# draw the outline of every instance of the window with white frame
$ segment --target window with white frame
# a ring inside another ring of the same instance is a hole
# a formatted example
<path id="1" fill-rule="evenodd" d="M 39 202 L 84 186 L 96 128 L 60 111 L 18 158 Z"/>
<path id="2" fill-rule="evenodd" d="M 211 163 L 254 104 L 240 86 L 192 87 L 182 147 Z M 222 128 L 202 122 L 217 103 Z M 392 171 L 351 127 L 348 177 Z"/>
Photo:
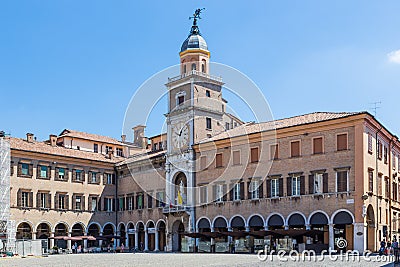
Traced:
<path id="1" fill-rule="evenodd" d="M 75 209 L 77 210 L 81 210 L 82 208 L 82 196 L 75 196 Z"/>
<path id="2" fill-rule="evenodd" d="M 107 173 L 106 176 L 107 174 L 107 184 L 112 184 L 113 183 L 112 179 L 113 181 L 112 176 L 112 174 Z"/>
<path id="3" fill-rule="evenodd" d="M 131 211 L 132 209 L 133 211 L 133 196 L 131 195 L 127 197 L 127 210 Z"/>
<path id="4" fill-rule="evenodd" d="M 240 195 L 240 190 L 241 188 L 240 183 L 236 183 L 234 186 L 233 191 L 233 201 L 236 201 L 241 199 L 240 197 L 241 193 Z"/>
<path id="5" fill-rule="evenodd" d="M 271 179 L 271 197 L 279 197 L 279 179 Z"/>
<path id="6" fill-rule="evenodd" d="M 252 180 L 249 185 L 249 192 L 252 200 L 253 199 L 259 199 L 259 184 L 260 186 L 259 180 L 255 179 L 256 180 Z"/>
<path id="7" fill-rule="evenodd" d="M 223 189 L 223 187 L 224 189 L 223 184 L 217 184 L 216 187 L 216 197 L 215 195 L 216 202 L 222 202 L 223 200 L 224 193 Z"/>
<path id="8" fill-rule="evenodd" d="M 23 192 L 21 193 L 21 197 L 22 203 L 21 201 L 22 207 L 29 207 L 29 202 L 30 202 L 29 200 L 30 192 Z"/>
<path id="9" fill-rule="evenodd" d="M 323 173 L 316 173 L 314 177 L 314 194 L 322 194 L 323 192 Z"/>
<path id="10" fill-rule="evenodd" d="M 91 172 L 91 183 L 96 183 L 97 181 L 97 176 L 96 178 L 97 173 L 95 172 Z"/>
<path id="11" fill-rule="evenodd" d="M 300 176 L 296 176 L 292 177 L 292 196 L 299 196 L 300 194 L 300 189 L 301 181 Z"/>
<path id="12" fill-rule="evenodd" d="M 111 212 L 113 211 L 114 203 L 114 199 L 112 198 L 106 198 L 106 210 L 107 212 Z"/>
<path id="13" fill-rule="evenodd" d="M 204 186 L 200 186 L 200 200 L 199 198 L 201 204 L 207 203 L 207 185 L 202 185 Z"/>
<path id="14" fill-rule="evenodd" d="M 43 209 L 47 208 L 51 208 L 49 207 L 47 207 L 48 195 L 48 193 L 39 193 L 40 202 L 39 203 L 39 208 Z"/>
<path id="15" fill-rule="evenodd" d="M 96 197 L 91 197 L 91 211 L 97 211 L 97 206 L 98 198 Z"/>

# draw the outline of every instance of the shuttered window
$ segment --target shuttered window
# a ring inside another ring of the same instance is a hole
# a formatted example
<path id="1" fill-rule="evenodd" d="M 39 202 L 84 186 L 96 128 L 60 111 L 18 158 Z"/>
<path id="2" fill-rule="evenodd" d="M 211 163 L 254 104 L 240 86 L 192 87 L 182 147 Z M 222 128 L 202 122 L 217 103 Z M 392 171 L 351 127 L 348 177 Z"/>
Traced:
<path id="1" fill-rule="evenodd" d="M 215 160 L 216 164 L 216 168 L 222 167 L 223 166 L 222 161 L 222 153 L 218 153 L 217 155 L 216 153 L 216 158 Z"/>
<path id="2" fill-rule="evenodd" d="M 240 152 L 239 150 L 237 151 L 233 151 L 233 165 L 239 165 L 240 163 Z"/>
<path id="3" fill-rule="evenodd" d="M 369 184 L 368 188 L 369 192 L 371 192 L 372 194 L 373 190 L 373 183 L 374 185 L 373 181 L 374 177 L 373 176 L 373 172 L 374 171 L 370 170 L 368 172 L 368 184 Z"/>
<path id="4" fill-rule="evenodd" d="M 279 152 L 278 148 L 279 150 L 278 144 L 274 144 L 276 145 L 271 145 L 270 148 L 270 158 L 271 160 L 278 159 L 279 157 Z"/>
<path id="5" fill-rule="evenodd" d="M 341 151 L 346 150 L 348 149 L 347 140 L 347 133 L 343 134 L 338 134 L 337 137 L 337 151 Z"/>
<path id="6" fill-rule="evenodd" d="M 259 160 L 259 151 L 258 147 L 253 147 L 255 148 L 251 148 L 250 154 L 251 154 L 250 156 L 250 160 L 252 163 L 260 161 Z"/>
<path id="7" fill-rule="evenodd" d="M 291 143 L 291 147 L 290 145 L 291 151 L 291 157 L 299 157 L 300 155 L 300 141 L 294 141 L 292 142 Z"/>
<path id="8" fill-rule="evenodd" d="M 337 192 L 347 192 L 348 190 L 348 182 L 347 184 L 348 176 L 348 171 L 338 171 L 337 174 Z"/>
<path id="9" fill-rule="evenodd" d="M 371 133 L 368 133 L 368 152 L 372 154 L 373 152 L 373 138 Z"/>
<path id="10" fill-rule="evenodd" d="M 314 138 L 313 141 L 313 154 L 319 154 L 323 153 L 323 138 L 321 137 L 317 137 L 319 138 Z"/>

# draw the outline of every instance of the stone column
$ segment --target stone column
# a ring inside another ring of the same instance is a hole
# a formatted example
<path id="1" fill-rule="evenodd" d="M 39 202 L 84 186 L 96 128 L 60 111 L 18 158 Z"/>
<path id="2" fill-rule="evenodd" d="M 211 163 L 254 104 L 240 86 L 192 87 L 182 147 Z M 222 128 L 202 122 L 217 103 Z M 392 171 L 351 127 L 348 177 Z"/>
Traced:
<path id="1" fill-rule="evenodd" d="M 284 229 L 287 230 L 289 229 L 289 225 L 284 225 Z"/>
<path id="2" fill-rule="evenodd" d="M 159 248 L 159 231 L 160 230 L 156 229 L 155 234 L 155 250 L 157 253 L 160 249 Z"/>
<path id="3" fill-rule="evenodd" d="M 36 240 L 37 232 L 32 232 L 32 240 Z"/>
<path id="4" fill-rule="evenodd" d="M 328 224 L 329 228 L 329 248 L 330 250 L 334 250 L 334 229 L 333 224 Z"/>
<path id="5" fill-rule="evenodd" d="M 71 250 L 72 246 L 72 241 L 71 240 L 67 240 L 67 249 L 70 250 Z M 68 232 L 68 237 L 70 238 L 72 233 L 70 232 Z"/>
<path id="6" fill-rule="evenodd" d="M 129 242 L 129 236 L 127 231 L 126 230 L 125 237 L 125 241 L 124 246 L 128 249 L 130 245 Z"/>
<path id="7" fill-rule="evenodd" d="M 135 249 L 138 250 L 139 248 L 139 243 L 138 245 L 139 239 L 139 234 L 137 229 L 136 228 L 135 235 Z"/>
<path id="8" fill-rule="evenodd" d="M 145 234 L 144 247 L 144 251 L 147 252 L 148 250 L 148 231 L 146 226 L 145 230 Z"/>
<path id="9" fill-rule="evenodd" d="M 120 245 L 120 239 L 115 239 L 116 241 L 116 247 L 119 247 Z M 117 231 L 117 234 L 115 235 L 120 236 L 120 231 Z"/>
<path id="10" fill-rule="evenodd" d="M 54 234 L 56 233 L 52 232 L 50 234 L 51 238 L 52 236 L 53 238 L 48 240 L 50 241 L 50 249 L 52 249 L 54 247 L 55 241 L 54 239 L 53 240 L 54 236 L 56 235 Z"/>
<path id="11" fill-rule="evenodd" d="M 99 245 L 101 249 L 103 241 L 103 240 L 99 240 Z M 102 236 L 103 234 L 103 232 L 101 232 L 100 231 L 99 236 Z"/>
<path id="12" fill-rule="evenodd" d="M 304 225 L 306 226 L 306 230 L 310 230 L 311 229 L 311 225 L 309 224 Z"/>
<path id="13" fill-rule="evenodd" d="M 88 241 L 85 237 L 85 239 L 83 239 L 83 245 L 82 250 L 83 252 L 85 248 L 86 249 L 88 247 L 88 243 L 87 245 Z M 87 237 L 87 233 L 84 233 L 84 236 Z"/>

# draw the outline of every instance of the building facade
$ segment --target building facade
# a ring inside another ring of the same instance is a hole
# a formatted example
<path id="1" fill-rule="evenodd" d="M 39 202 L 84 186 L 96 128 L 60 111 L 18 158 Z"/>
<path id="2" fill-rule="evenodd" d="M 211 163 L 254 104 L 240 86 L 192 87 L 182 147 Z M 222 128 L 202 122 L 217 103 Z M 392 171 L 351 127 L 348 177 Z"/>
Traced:
<path id="1" fill-rule="evenodd" d="M 134 139 L 132 143 L 123 136 L 121 141 L 106 137 L 78 132 L 66 129 L 59 136 L 51 135 L 46 142 L 37 142 L 30 133 L 26 139 L 11 138 L 11 219 L 17 222 L 17 239 L 49 239 L 49 247 L 57 246 L 70 249 L 73 242 L 78 242 L 85 248 L 112 245 L 148 251 L 251 252 L 266 246 L 270 249 L 342 249 L 362 251 L 377 251 L 380 240 L 397 238 L 400 224 L 400 144 L 398 138 L 367 112 L 317 112 L 269 122 L 246 123 L 226 112 L 226 101 L 222 96 L 223 80 L 211 75 L 209 64 L 210 54 L 206 42 L 199 32 L 196 15 L 192 28 L 180 51 L 180 75 L 167 80 L 168 97 L 167 132 L 150 138 L 145 137 L 143 124 L 134 127 Z M 91 235 L 97 240 L 87 240 Z"/>

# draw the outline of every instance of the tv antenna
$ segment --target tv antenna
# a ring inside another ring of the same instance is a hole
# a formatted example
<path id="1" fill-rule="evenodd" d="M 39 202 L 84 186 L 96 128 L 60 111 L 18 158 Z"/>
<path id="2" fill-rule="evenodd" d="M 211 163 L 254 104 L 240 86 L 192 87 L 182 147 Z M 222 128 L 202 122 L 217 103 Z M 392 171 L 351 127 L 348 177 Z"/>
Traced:
<path id="1" fill-rule="evenodd" d="M 373 110 L 374 116 L 375 118 L 377 115 L 377 110 L 381 108 L 381 101 L 377 101 L 379 102 L 373 102 L 369 104 L 374 106 L 371 108 Z"/>

